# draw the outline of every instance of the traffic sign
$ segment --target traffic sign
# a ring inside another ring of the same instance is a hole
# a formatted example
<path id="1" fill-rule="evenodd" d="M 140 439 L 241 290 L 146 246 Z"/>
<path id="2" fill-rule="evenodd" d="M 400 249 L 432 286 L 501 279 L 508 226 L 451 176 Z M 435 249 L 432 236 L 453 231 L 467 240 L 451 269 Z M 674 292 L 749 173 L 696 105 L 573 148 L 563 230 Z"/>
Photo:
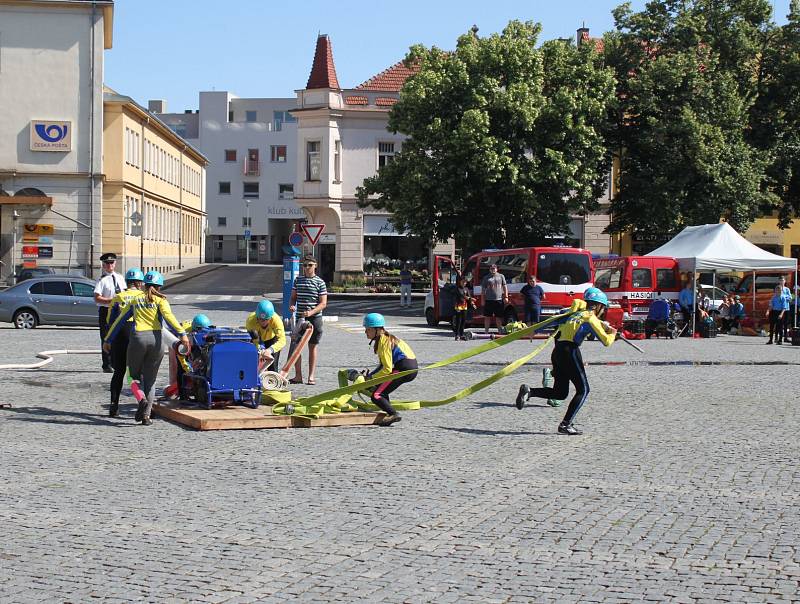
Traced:
<path id="1" fill-rule="evenodd" d="M 292 232 L 289 236 L 289 245 L 297 247 L 302 245 L 303 239 L 303 234 L 299 232 Z"/>
<path id="2" fill-rule="evenodd" d="M 324 224 L 310 224 L 306 223 L 301 225 L 301 228 L 308 238 L 312 246 L 317 243 L 324 230 L 325 226 Z"/>
<path id="3" fill-rule="evenodd" d="M 250 239 L 251 237 L 251 231 L 249 230 L 245 230 L 244 234 L 244 238 L 246 239 Z"/>

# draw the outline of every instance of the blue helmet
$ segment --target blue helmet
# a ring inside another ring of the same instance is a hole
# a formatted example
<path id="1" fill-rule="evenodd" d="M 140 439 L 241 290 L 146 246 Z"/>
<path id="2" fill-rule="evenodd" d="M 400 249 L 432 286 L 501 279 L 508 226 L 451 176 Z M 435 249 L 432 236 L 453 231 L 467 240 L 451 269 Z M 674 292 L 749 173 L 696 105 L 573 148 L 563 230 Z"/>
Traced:
<path id="1" fill-rule="evenodd" d="M 256 311 L 256 315 L 257 319 L 264 320 L 271 319 L 275 312 L 273 303 L 268 300 L 262 300 L 258 305 Z"/>
<path id="2" fill-rule="evenodd" d="M 369 313 L 364 316 L 363 323 L 363 327 L 368 328 L 372 328 L 385 327 L 385 319 L 383 315 L 378 313 Z"/>
<path id="3" fill-rule="evenodd" d="M 593 302 L 601 304 L 604 306 L 608 307 L 609 303 L 606 294 L 599 289 L 595 287 L 590 287 L 585 290 L 584 295 L 584 299 L 587 303 L 589 302 Z"/>
<path id="4" fill-rule="evenodd" d="M 144 281 L 145 285 L 164 286 L 164 280 L 163 276 L 160 272 L 155 270 L 152 270 L 147 272 L 144 276 Z"/>
<path id="5" fill-rule="evenodd" d="M 136 268 L 132 268 L 127 270 L 125 274 L 125 282 L 138 281 L 144 281 L 144 275 L 140 269 Z"/>
<path id="6" fill-rule="evenodd" d="M 192 319 L 191 326 L 192 331 L 196 331 L 210 327 L 211 323 L 210 319 L 204 314 L 198 314 Z"/>

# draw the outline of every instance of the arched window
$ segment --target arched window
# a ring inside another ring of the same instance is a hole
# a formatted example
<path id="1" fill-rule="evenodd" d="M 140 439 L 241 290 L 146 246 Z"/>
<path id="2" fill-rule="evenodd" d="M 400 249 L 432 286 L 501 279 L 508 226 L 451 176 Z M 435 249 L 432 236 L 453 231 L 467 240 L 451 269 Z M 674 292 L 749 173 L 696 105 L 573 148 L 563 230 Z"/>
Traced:
<path id="1" fill-rule="evenodd" d="M 24 188 L 16 192 L 15 197 L 46 197 L 45 193 L 40 190 L 36 188 L 28 187 L 29 188 Z"/>

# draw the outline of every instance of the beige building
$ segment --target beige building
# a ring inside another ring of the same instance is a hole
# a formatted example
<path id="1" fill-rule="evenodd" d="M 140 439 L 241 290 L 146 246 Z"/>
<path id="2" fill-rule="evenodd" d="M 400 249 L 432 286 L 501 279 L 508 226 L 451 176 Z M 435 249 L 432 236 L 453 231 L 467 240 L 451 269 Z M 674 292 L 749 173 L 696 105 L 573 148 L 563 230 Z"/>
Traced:
<path id="1" fill-rule="evenodd" d="M 115 253 L 122 259 L 117 263 L 120 270 L 138 266 L 144 270 L 155 269 L 166 273 L 202 263 L 206 222 L 205 201 L 205 169 L 209 160 L 157 117 L 131 99 L 105 87 L 103 121 L 103 154 L 104 180 L 102 210 L 102 251 Z"/>

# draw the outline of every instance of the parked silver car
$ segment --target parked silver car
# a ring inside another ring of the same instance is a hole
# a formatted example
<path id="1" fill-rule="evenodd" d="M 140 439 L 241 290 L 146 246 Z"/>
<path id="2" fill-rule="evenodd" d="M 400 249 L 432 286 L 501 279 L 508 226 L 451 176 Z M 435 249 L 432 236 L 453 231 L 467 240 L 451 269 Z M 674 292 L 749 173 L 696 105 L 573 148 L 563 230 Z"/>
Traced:
<path id="1" fill-rule="evenodd" d="M 17 329 L 32 329 L 39 325 L 59 325 L 98 326 L 98 313 L 94 298 L 94 281 L 79 276 L 69 275 L 52 275 L 31 278 L 0 293 L 0 322 L 13 322 Z"/>

